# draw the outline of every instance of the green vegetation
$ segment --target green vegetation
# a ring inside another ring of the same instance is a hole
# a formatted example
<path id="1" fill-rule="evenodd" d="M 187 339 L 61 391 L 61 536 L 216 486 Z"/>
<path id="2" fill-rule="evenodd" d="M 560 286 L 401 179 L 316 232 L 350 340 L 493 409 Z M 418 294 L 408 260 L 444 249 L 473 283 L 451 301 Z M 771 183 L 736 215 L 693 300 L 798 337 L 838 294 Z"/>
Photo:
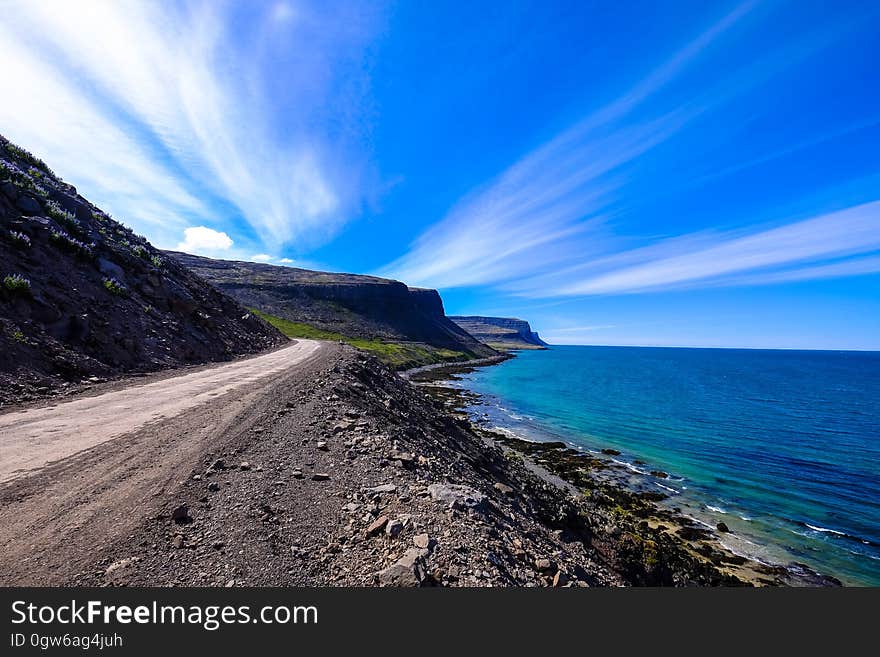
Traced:
<path id="1" fill-rule="evenodd" d="M 12 332 L 12 339 L 18 342 L 23 343 L 27 342 L 26 338 L 21 330 L 17 329 Z"/>
<path id="2" fill-rule="evenodd" d="M 14 157 L 19 160 L 23 161 L 32 167 L 34 167 L 54 177 L 54 175 L 44 162 L 26 150 L 10 142 L 5 142 L 4 145 L 7 151 Z"/>
<path id="3" fill-rule="evenodd" d="M 92 245 L 88 245 L 72 237 L 63 231 L 51 231 L 49 237 L 50 242 L 55 244 L 65 250 L 76 253 L 85 257 L 89 257 L 93 254 Z"/>
<path id="4" fill-rule="evenodd" d="M 47 200 L 44 205 L 47 215 L 55 220 L 60 224 L 65 226 L 70 230 L 77 233 L 82 232 L 82 226 L 73 214 L 65 210 L 56 202 Z"/>
<path id="5" fill-rule="evenodd" d="M 289 337 L 294 338 L 340 341 L 372 354 L 385 363 L 395 369 L 406 369 L 434 363 L 466 360 L 470 357 L 466 353 L 447 349 L 431 348 L 417 344 L 390 342 L 373 339 L 358 338 L 320 329 L 302 322 L 295 322 L 271 315 L 252 308 L 251 312 L 263 319 Z"/>
<path id="6" fill-rule="evenodd" d="M 119 296 L 125 295 L 128 289 L 120 282 L 116 279 L 111 277 L 109 278 L 103 278 L 103 286 L 112 294 Z"/>
<path id="7" fill-rule="evenodd" d="M 30 293 L 31 285 L 30 281 L 26 278 L 18 274 L 10 274 L 5 277 L 3 283 L 5 289 L 11 293 L 24 295 Z"/>
<path id="8" fill-rule="evenodd" d="M 164 263 L 163 259 L 157 255 L 153 255 L 150 259 L 151 264 L 158 269 L 160 269 L 163 267 Z"/>

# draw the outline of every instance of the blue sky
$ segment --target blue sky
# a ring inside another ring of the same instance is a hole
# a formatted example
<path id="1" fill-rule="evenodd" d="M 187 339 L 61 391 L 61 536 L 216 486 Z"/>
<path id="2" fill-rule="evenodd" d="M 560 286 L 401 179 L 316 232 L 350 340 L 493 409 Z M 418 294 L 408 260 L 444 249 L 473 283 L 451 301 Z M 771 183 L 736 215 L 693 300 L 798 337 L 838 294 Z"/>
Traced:
<path id="1" fill-rule="evenodd" d="M 880 40 L 880 6 L 873 2 L 523 2 L 447 3 L 409 2 L 52 2 L 0 0 L 0 62 L 15 102 L 0 102 L 0 132 L 43 157 L 82 193 L 160 246 L 220 257 L 383 275 L 441 290 L 448 313 L 524 316 L 549 340 L 557 343 L 880 349 Z"/>

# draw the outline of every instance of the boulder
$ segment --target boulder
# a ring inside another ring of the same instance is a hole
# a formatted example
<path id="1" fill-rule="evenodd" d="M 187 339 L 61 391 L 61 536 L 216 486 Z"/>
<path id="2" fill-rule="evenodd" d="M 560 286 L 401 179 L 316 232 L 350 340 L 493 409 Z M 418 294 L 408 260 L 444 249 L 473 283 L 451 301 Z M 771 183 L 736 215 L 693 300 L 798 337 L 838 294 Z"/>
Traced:
<path id="1" fill-rule="evenodd" d="M 395 519 L 387 523 L 385 528 L 385 532 L 390 538 L 395 538 L 403 531 L 404 527 L 404 523 L 399 519 Z"/>
<path id="2" fill-rule="evenodd" d="M 367 535 L 374 535 L 379 533 L 385 528 L 389 521 L 389 518 L 386 516 L 380 516 L 367 527 L 366 532 Z"/>
<path id="3" fill-rule="evenodd" d="M 452 508 L 459 510 L 484 510 L 487 498 L 482 493 L 468 486 L 453 484 L 432 484 L 428 486 L 428 492 L 432 499 L 445 504 Z"/>
<path id="4" fill-rule="evenodd" d="M 427 572 L 424 559 L 427 555 L 427 551 L 419 548 L 410 548 L 398 561 L 377 573 L 377 579 L 380 586 L 413 587 L 421 586 L 427 578 Z"/>
<path id="5" fill-rule="evenodd" d="M 23 195 L 18 198 L 16 202 L 16 207 L 25 214 L 29 214 L 31 215 L 40 213 L 42 210 L 40 203 L 32 197 L 27 195 Z"/>

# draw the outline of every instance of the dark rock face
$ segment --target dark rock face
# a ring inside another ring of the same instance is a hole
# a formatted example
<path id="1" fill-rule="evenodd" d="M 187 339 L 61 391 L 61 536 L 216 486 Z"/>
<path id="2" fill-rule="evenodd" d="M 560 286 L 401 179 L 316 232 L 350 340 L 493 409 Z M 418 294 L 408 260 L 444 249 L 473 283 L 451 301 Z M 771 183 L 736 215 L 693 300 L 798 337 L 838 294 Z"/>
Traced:
<path id="1" fill-rule="evenodd" d="M 186 364 L 229 359 L 237 355 L 259 351 L 284 343 L 284 336 L 219 291 L 78 195 L 75 188 L 56 177 L 42 161 L 0 137 L 0 405 L 48 394 L 67 383 L 77 383 L 89 377 L 110 377 L 130 372 L 149 371 Z M 4 281 L 15 274 L 29 281 L 29 290 L 11 289 Z"/>
<path id="2" fill-rule="evenodd" d="M 482 358 L 497 355 L 492 349 L 478 341 L 446 316 L 441 298 L 436 290 L 406 287 L 402 282 L 369 276 L 314 271 L 295 268 L 245 262 L 216 260 L 175 252 L 166 252 L 169 258 L 174 258 L 247 307 L 254 308 L 290 321 L 304 323 L 319 329 L 355 338 L 424 344 L 433 348 L 459 352 L 471 358 Z"/>
<path id="3" fill-rule="evenodd" d="M 537 332 L 533 332 L 528 322 L 520 319 L 476 316 L 451 316 L 450 319 L 463 329 L 485 344 L 502 349 L 542 349 L 548 347 L 547 343 L 540 339 Z"/>

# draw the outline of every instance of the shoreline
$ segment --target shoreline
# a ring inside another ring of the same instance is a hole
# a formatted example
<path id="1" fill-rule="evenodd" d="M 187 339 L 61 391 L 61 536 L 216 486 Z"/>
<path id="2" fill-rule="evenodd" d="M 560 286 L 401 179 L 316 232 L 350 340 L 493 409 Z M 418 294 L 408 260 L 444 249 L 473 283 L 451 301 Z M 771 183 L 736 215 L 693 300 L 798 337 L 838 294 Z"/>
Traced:
<path id="1" fill-rule="evenodd" d="M 442 372 L 432 372 L 416 376 L 415 384 L 423 387 L 456 415 L 470 423 L 474 430 L 495 444 L 499 444 L 531 462 L 532 466 L 576 489 L 580 495 L 590 496 L 592 491 L 599 489 L 613 497 L 639 496 L 648 505 L 636 509 L 640 524 L 671 537 L 687 552 L 729 572 L 749 584 L 760 586 L 844 586 L 840 580 L 798 562 L 781 563 L 773 558 L 763 559 L 727 544 L 731 540 L 753 542 L 731 531 L 721 522 L 715 526 L 698 517 L 693 517 L 680 508 L 669 504 L 670 495 L 648 491 L 645 482 L 624 481 L 628 476 L 655 474 L 642 471 L 634 465 L 616 458 L 621 453 L 614 449 L 588 450 L 561 440 L 540 441 L 528 438 L 502 427 L 487 426 L 467 412 L 468 407 L 486 403 L 483 395 L 467 388 L 447 385 L 451 381 L 461 380 L 457 377 L 484 365 L 462 363 L 459 367 L 445 367 Z"/>

